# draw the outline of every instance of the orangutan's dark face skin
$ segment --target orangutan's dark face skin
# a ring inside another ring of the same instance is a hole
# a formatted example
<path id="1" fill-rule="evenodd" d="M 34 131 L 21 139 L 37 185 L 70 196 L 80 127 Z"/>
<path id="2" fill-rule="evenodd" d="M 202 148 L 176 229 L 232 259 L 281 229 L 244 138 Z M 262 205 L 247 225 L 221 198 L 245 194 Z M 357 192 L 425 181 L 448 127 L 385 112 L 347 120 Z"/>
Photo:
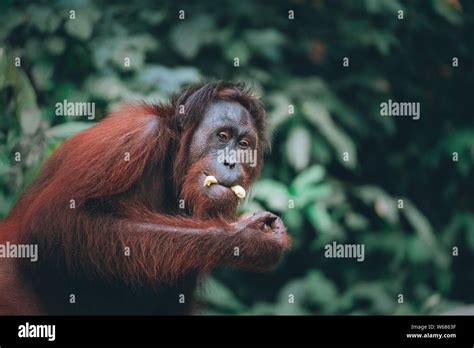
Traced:
<path id="1" fill-rule="evenodd" d="M 190 147 L 190 165 L 207 157 L 207 161 L 195 184 L 211 199 L 220 202 L 238 201 L 238 196 L 229 188 L 239 186 L 246 190 L 252 178 L 254 163 L 242 163 L 228 157 L 223 158 L 224 150 L 228 153 L 240 151 L 252 151 L 257 148 L 258 136 L 251 115 L 242 105 L 236 102 L 218 101 L 211 104 L 194 134 Z M 213 176 L 218 182 L 208 185 L 204 185 L 206 178 Z"/>

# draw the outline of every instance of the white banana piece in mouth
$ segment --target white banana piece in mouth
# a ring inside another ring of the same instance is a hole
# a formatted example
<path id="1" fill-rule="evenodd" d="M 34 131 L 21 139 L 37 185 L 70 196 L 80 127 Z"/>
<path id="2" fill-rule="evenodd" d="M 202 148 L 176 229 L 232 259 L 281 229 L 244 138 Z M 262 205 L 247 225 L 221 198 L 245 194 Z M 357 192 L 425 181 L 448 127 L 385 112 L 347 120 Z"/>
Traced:
<path id="1" fill-rule="evenodd" d="M 239 185 L 235 185 L 230 188 L 239 199 L 241 199 L 245 198 L 246 194 L 246 193 L 245 189 L 241 186 Z M 210 175 L 208 176 L 206 176 L 206 177 L 203 184 L 204 187 L 208 187 L 212 185 L 213 184 L 217 184 L 218 182 L 216 178 L 214 176 Z"/>
<path id="2" fill-rule="evenodd" d="M 206 178 L 205 178 L 203 186 L 208 187 L 212 185 L 212 184 L 216 184 L 218 183 L 217 179 L 213 176 L 206 176 Z"/>
<path id="3" fill-rule="evenodd" d="M 234 185 L 236 186 L 232 186 L 231 189 L 239 199 L 241 199 L 245 198 L 246 194 L 246 192 L 245 190 L 242 186 L 238 185 Z"/>

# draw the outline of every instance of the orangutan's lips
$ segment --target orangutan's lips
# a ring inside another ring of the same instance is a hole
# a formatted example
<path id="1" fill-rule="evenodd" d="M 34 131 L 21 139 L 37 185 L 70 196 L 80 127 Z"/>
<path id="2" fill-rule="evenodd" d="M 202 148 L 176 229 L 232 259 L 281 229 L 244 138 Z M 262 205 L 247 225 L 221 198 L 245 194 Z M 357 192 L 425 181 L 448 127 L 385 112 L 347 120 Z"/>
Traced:
<path id="1" fill-rule="evenodd" d="M 243 199 L 246 195 L 246 191 L 245 190 L 242 186 L 239 185 L 235 185 L 231 187 L 230 188 L 239 199 Z M 205 187 L 209 187 L 214 184 L 218 184 L 218 180 L 213 176 L 209 175 L 205 178 L 203 186 Z"/>

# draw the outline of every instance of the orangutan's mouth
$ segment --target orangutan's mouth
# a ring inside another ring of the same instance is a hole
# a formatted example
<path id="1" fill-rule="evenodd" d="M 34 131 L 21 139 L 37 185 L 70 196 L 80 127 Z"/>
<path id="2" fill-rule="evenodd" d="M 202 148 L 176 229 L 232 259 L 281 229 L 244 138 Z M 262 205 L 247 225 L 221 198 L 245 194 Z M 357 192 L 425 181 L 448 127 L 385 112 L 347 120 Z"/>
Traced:
<path id="1" fill-rule="evenodd" d="M 203 185 L 205 187 L 209 187 L 212 185 L 220 185 L 228 188 L 233 191 L 236 196 L 240 199 L 241 199 L 245 198 L 246 194 L 245 190 L 242 186 L 238 185 L 234 185 L 230 187 L 228 187 L 219 183 L 215 176 L 205 174 L 205 177 Z"/>

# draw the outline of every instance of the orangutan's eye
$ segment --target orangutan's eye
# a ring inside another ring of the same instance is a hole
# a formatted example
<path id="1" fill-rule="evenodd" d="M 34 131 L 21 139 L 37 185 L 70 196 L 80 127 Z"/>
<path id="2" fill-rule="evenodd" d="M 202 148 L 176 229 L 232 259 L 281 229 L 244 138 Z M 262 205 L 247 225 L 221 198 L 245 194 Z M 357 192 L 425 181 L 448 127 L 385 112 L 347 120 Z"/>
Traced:
<path id="1" fill-rule="evenodd" d="M 222 131 L 218 133 L 217 136 L 220 141 L 228 141 L 229 139 L 229 134 L 226 132 L 224 131 Z"/>

